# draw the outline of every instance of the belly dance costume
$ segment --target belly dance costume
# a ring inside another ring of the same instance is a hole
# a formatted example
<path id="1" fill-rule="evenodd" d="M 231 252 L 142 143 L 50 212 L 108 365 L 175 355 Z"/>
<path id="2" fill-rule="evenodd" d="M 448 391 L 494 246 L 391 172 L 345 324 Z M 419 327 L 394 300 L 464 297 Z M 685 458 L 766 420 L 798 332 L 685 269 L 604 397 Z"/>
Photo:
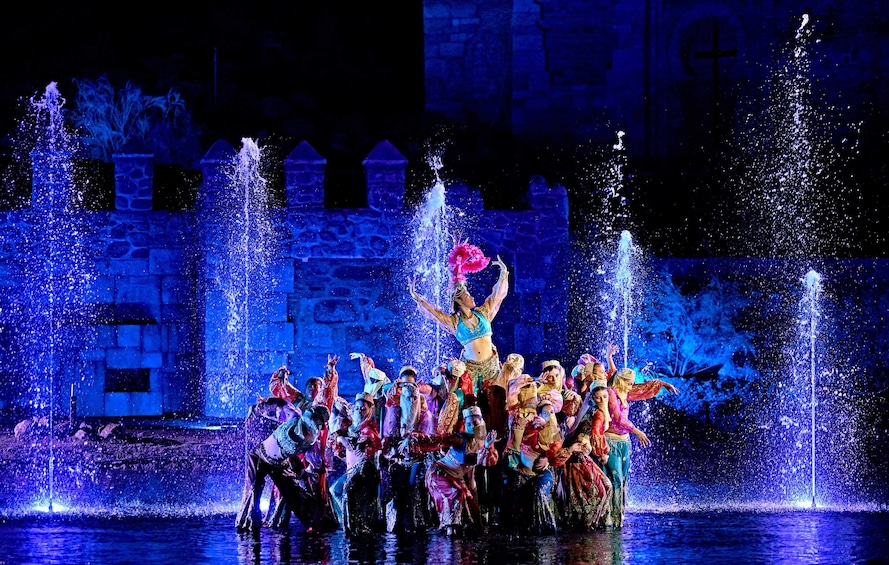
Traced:
<path id="1" fill-rule="evenodd" d="M 472 310 L 478 321 L 475 327 L 471 328 L 466 325 L 461 317 L 459 316 L 454 335 L 464 349 L 462 359 L 473 378 L 476 390 L 483 388 L 486 382 L 495 378 L 499 375 L 500 365 L 498 353 L 494 346 L 493 353 L 488 359 L 480 361 L 465 359 L 465 348 L 470 342 L 483 337 L 489 337 L 493 334 L 491 323 L 485 315 L 479 310 Z"/>

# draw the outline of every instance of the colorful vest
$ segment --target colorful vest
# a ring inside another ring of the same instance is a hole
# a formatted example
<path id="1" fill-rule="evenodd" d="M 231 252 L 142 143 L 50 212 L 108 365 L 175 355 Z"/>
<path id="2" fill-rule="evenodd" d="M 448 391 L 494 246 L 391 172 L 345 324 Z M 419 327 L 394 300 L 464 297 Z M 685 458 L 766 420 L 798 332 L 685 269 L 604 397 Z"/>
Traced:
<path id="1" fill-rule="evenodd" d="M 273 436 L 277 442 L 284 457 L 288 457 L 305 452 L 312 446 L 303 437 L 297 436 L 299 440 L 294 440 L 291 431 L 299 422 L 301 418 L 293 418 L 280 426 L 273 432 Z"/>

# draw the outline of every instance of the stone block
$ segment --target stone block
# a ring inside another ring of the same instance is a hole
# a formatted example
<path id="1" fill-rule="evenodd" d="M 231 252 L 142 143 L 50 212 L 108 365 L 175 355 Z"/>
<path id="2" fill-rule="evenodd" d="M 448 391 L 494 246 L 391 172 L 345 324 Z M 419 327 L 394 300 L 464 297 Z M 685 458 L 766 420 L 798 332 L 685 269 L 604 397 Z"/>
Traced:
<path id="1" fill-rule="evenodd" d="M 205 373 L 222 373 L 226 371 L 228 367 L 228 363 L 224 352 L 218 349 L 211 349 L 208 347 L 204 354 L 205 362 Z"/>
<path id="2" fill-rule="evenodd" d="M 93 303 L 109 303 L 113 302 L 114 292 L 114 277 L 106 275 L 98 275 L 91 284 L 85 287 L 85 291 L 84 300 Z"/>
<path id="3" fill-rule="evenodd" d="M 152 352 L 150 353 L 142 353 L 140 363 L 140 367 L 145 368 L 160 369 L 163 365 L 163 355 L 159 352 Z"/>
<path id="4" fill-rule="evenodd" d="M 161 342 L 160 349 L 166 351 L 175 351 L 179 349 L 179 341 L 180 329 L 177 325 L 165 324 L 161 326 L 157 326 L 161 329 Z"/>
<path id="5" fill-rule="evenodd" d="M 142 340 L 141 344 L 143 352 L 150 352 L 161 351 L 161 325 L 145 325 L 141 327 L 142 333 Z"/>
<path id="6" fill-rule="evenodd" d="M 286 293 L 277 292 L 267 294 L 266 298 L 265 319 L 270 322 L 274 323 L 281 322 L 286 322 L 288 319 L 288 298 Z"/>
<path id="7" fill-rule="evenodd" d="M 105 415 L 105 406 L 104 389 L 103 385 L 95 386 L 92 381 L 82 383 L 74 389 L 77 396 L 77 415 L 85 417 L 96 417 Z"/>
<path id="8" fill-rule="evenodd" d="M 276 262 L 272 267 L 272 271 L 275 275 L 275 281 L 272 290 L 278 292 L 292 292 L 294 288 L 294 266 L 292 260 L 282 260 Z"/>
<path id="9" fill-rule="evenodd" d="M 439 45 L 439 52 L 441 56 L 452 58 L 462 58 L 465 52 L 464 45 L 456 42 L 449 43 L 444 43 Z"/>
<path id="10" fill-rule="evenodd" d="M 279 351 L 289 351 L 294 349 L 294 334 L 293 325 L 289 323 L 275 323 L 269 325 L 269 332 L 268 345 L 269 349 Z"/>
<path id="11" fill-rule="evenodd" d="M 539 321 L 541 305 L 540 293 L 525 292 L 512 298 L 514 302 L 517 297 L 520 303 L 520 320 L 530 322 Z"/>
<path id="12" fill-rule="evenodd" d="M 296 349 L 311 348 L 323 348 L 333 342 L 333 329 L 330 325 L 308 324 L 301 324 L 296 326 Z"/>
<path id="13" fill-rule="evenodd" d="M 117 327 L 117 336 L 116 345 L 119 347 L 141 347 L 141 327 L 138 325 L 122 325 Z"/>
<path id="14" fill-rule="evenodd" d="M 82 361 L 104 362 L 106 358 L 106 350 L 102 347 L 92 347 L 90 348 L 84 348 L 79 351 L 78 358 Z"/>
<path id="15" fill-rule="evenodd" d="M 179 249 L 151 249 L 148 256 L 150 273 L 159 275 L 176 274 L 182 272 L 184 268 L 183 252 Z"/>
<path id="16" fill-rule="evenodd" d="M 179 304 L 190 301 L 190 295 L 191 287 L 188 280 L 184 277 L 172 275 L 161 277 L 161 299 L 164 304 Z"/>
<path id="17" fill-rule="evenodd" d="M 123 417 L 131 415 L 131 397 L 133 393 L 104 393 L 104 415 L 108 417 Z"/>
<path id="18" fill-rule="evenodd" d="M 515 345 L 517 352 L 527 357 L 542 352 L 544 348 L 545 341 L 544 328 L 543 324 L 536 323 L 523 323 L 515 325 Z"/>
<path id="19" fill-rule="evenodd" d="M 194 310 L 191 304 L 163 304 L 160 309 L 160 315 L 158 321 L 164 324 L 177 323 L 181 323 L 193 320 L 195 317 Z"/>
<path id="20" fill-rule="evenodd" d="M 358 314 L 354 303 L 349 300 L 335 300 L 331 299 L 319 301 L 313 309 L 314 321 L 318 323 L 344 323 L 353 322 L 358 319 Z"/>
<path id="21" fill-rule="evenodd" d="M 96 345 L 100 347 L 110 347 L 116 345 L 116 332 L 114 326 L 104 325 L 96 327 Z"/>
<path id="22" fill-rule="evenodd" d="M 108 271 L 111 274 L 125 275 L 132 276 L 146 276 L 149 274 L 148 259 L 130 259 L 123 258 L 119 259 L 109 260 Z M 127 242 L 127 249 L 129 249 L 129 245 Z"/>
<path id="23" fill-rule="evenodd" d="M 221 351 L 227 346 L 228 336 L 228 332 L 222 327 L 209 324 L 205 324 L 204 329 L 204 349 L 207 351 Z"/>
<path id="24" fill-rule="evenodd" d="M 153 391 L 146 393 L 130 393 L 131 398 L 130 415 L 135 416 L 159 416 L 163 415 L 162 400 L 162 394 L 159 390 L 158 392 Z"/>
<path id="25" fill-rule="evenodd" d="M 115 296 L 116 303 L 135 303 L 144 304 L 148 306 L 159 314 L 160 298 L 160 289 L 159 280 L 155 277 L 123 277 L 117 281 Z"/>
<path id="26" fill-rule="evenodd" d="M 141 352 L 139 347 L 130 347 L 128 348 L 108 348 L 106 356 L 106 360 L 108 368 L 139 368 L 141 363 Z"/>
<path id="27" fill-rule="evenodd" d="M 540 300 L 540 315 L 539 320 L 542 322 L 550 322 L 563 323 L 567 321 L 568 311 L 568 302 L 563 297 L 567 296 L 567 290 L 565 294 L 547 293 L 542 294 Z"/>

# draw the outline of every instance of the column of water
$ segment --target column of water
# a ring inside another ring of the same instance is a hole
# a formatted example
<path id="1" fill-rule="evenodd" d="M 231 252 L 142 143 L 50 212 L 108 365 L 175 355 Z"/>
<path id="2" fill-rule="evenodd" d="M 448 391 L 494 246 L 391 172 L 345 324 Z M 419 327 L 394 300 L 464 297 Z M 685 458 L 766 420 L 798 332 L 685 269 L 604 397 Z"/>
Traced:
<path id="1" fill-rule="evenodd" d="M 56 376 L 60 368 L 58 333 L 62 327 L 58 320 L 67 302 L 76 302 L 74 295 L 85 281 L 75 280 L 83 269 L 76 257 L 78 247 L 71 239 L 77 236 L 70 217 L 73 189 L 71 156 L 73 152 L 73 140 L 65 129 L 62 108 L 65 102 L 55 82 L 48 84 L 41 98 L 32 98 L 31 103 L 36 129 L 36 141 L 31 155 L 35 162 L 33 169 L 35 174 L 33 204 L 39 212 L 34 222 L 43 233 L 37 235 L 43 252 L 31 262 L 38 272 L 29 272 L 29 278 L 36 286 L 28 291 L 29 308 L 31 317 L 26 355 L 30 373 L 43 381 L 35 387 L 34 406 L 38 413 L 46 411 L 48 442 L 48 457 L 46 475 L 46 508 L 50 513 L 56 509 L 55 498 L 54 391 L 57 384 Z"/>
<path id="2" fill-rule="evenodd" d="M 418 275 L 417 290 L 439 309 L 448 309 L 443 303 L 449 281 L 446 266 L 447 253 L 452 242 L 451 227 L 453 220 L 453 215 L 446 202 L 446 189 L 440 175 L 442 164 L 440 153 L 434 153 L 427 159 L 433 172 L 433 182 L 424 200 L 415 213 L 413 224 L 416 228 L 413 236 L 412 267 Z M 443 357 L 442 331 L 433 323 L 424 324 L 425 331 L 414 333 L 409 354 L 418 357 L 428 366 L 434 366 L 441 362 Z"/>
<path id="3" fill-rule="evenodd" d="M 616 270 L 614 279 L 615 297 L 618 302 L 618 309 L 620 313 L 620 329 L 622 341 L 623 367 L 628 367 L 628 351 L 631 320 L 633 285 L 634 285 L 633 274 L 634 247 L 631 235 L 629 231 L 624 230 L 620 236 L 617 253 Z"/>
<path id="4" fill-rule="evenodd" d="M 257 370 L 250 362 L 257 344 L 251 342 L 252 326 L 263 319 L 254 310 L 263 310 L 263 294 L 268 276 L 267 268 L 274 236 L 269 216 L 267 186 L 262 171 L 262 151 L 252 139 L 243 138 L 241 148 L 235 158 L 220 212 L 227 225 L 225 247 L 226 265 L 221 266 L 221 275 L 225 296 L 228 335 L 226 353 L 231 405 L 228 410 L 239 416 L 250 402 L 251 372 Z"/>
<path id="5" fill-rule="evenodd" d="M 820 298 L 822 290 L 821 275 L 814 270 L 810 270 L 803 278 L 804 293 L 799 305 L 800 315 L 801 343 L 805 350 L 805 357 L 808 373 L 808 383 L 810 390 L 809 406 L 810 426 L 810 473 L 811 507 L 816 508 L 816 409 L 817 405 L 816 390 L 817 369 L 816 365 L 819 322 L 821 317 Z"/>

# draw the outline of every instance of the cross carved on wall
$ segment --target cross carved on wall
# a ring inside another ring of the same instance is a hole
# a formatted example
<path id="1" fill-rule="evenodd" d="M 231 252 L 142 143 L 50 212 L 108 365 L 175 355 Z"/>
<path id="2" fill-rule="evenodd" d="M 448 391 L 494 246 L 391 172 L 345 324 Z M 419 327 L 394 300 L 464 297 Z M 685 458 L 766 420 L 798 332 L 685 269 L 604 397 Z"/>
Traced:
<path id="1" fill-rule="evenodd" d="M 737 49 L 720 49 L 720 34 L 718 22 L 713 24 L 713 41 L 711 50 L 699 52 L 694 54 L 694 59 L 712 59 L 712 79 L 713 83 L 712 94 L 712 109 L 713 131 L 716 132 L 719 126 L 719 102 L 720 80 L 720 62 L 721 58 L 737 57 Z"/>

